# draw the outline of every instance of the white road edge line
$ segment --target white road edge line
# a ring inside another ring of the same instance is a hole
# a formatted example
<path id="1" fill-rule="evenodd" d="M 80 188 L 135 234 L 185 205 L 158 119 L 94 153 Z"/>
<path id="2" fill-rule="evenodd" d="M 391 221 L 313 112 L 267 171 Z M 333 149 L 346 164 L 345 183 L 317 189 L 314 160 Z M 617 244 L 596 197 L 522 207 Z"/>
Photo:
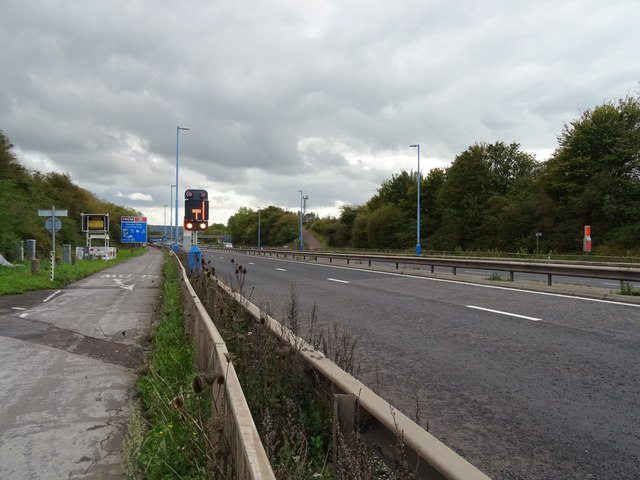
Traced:
<path id="1" fill-rule="evenodd" d="M 331 281 L 341 283 L 348 284 L 351 282 L 347 281 L 333 278 L 327 278 L 328 281 Z"/>
<path id="2" fill-rule="evenodd" d="M 468 305 L 465 307 L 484 311 L 499 314 L 534 321 L 541 321 L 541 318 L 532 317 L 513 313 L 496 310 L 481 307 L 472 305 Z"/>
<path id="3" fill-rule="evenodd" d="M 43 300 L 43 303 L 47 303 L 49 301 L 55 296 L 61 292 L 61 290 L 58 290 Z"/>
<path id="4" fill-rule="evenodd" d="M 24 307 L 11 307 L 11 309 L 16 310 L 26 310 L 26 308 Z"/>

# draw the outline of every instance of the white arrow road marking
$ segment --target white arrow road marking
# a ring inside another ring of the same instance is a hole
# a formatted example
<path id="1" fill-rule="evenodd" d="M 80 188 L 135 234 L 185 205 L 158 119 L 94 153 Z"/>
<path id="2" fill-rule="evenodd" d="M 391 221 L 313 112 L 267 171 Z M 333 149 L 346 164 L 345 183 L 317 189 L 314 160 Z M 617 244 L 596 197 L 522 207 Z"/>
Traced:
<path id="1" fill-rule="evenodd" d="M 343 280 L 332 278 L 327 278 L 327 280 L 335 282 L 347 284 L 351 282 Z"/>
<path id="2" fill-rule="evenodd" d="M 469 305 L 466 307 L 470 308 L 489 312 L 508 316 L 534 321 L 540 321 L 543 319 L 538 318 L 521 315 L 502 311 L 485 308 L 477 306 Z"/>
<path id="3" fill-rule="evenodd" d="M 118 285 L 121 288 L 131 291 L 133 290 L 135 285 L 126 285 L 119 279 L 113 279 Z"/>

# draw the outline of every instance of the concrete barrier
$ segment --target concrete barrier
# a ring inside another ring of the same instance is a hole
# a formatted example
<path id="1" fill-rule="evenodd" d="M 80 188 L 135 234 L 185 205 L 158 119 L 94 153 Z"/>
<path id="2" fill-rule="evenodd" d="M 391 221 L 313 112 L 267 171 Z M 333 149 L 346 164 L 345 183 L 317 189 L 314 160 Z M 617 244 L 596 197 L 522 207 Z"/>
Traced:
<path id="1" fill-rule="evenodd" d="M 220 467 L 227 479 L 266 480 L 275 480 L 274 474 L 259 436 L 234 368 L 223 340 L 190 283 L 185 269 L 174 253 L 174 258 L 179 268 L 184 304 L 184 310 L 187 327 L 196 342 L 198 368 L 215 378 L 212 384 L 213 410 L 212 415 L 222 428 L 211 441 L 220 453 L 223 452 L 228 455 L 217 455 L 221 462 Z"/>
<path id="2" fill-rule="evenodd" d="M 339 424 L 354 425 L 356 414 L 363 441 L 391 463 L 398 463 L 396 446 L 400 437 L 403 444 L 403 454 L 412 471 L 417 473 L 417 479 L 455 480 L 489 480 L 489 477 L 465 460 L 359 381 L 343 370 L 306 342 L 273 318 L 262 313 L 259 308 L 216 278 L 217 285 L 223 290 L 251 315 L 255 321 L 263 323 L 270 331 L 284 342 L 291 344 L 307 364 L 326 381 L 327 390 L 336 394 L 336 411 L 340 412 Z M 196 342 L 198 367 L 217 378 L 223 377 L 224 382 L 213 381 L 214 415 L 221 415 L 223 420 L 222 437 L 227 439 L 232 462 L 224 468 L 228 478 L 269 480 L 275 478 L 257 431 L 229 355 L 224 341 L 190 283 L 185 269 L 174 254 L 181 273 L 184 308 L 187 326 Z"/>
<path id="3" fill-rule="evenodd" d="M 270 316 L 263 314 L 258 307 L 218 280 L 218 285 L 222 288 L 253 316 L 255 321 L 263 322 L 272 332 L 284 342 L 291 344 L 299 353 L 307 364 L 327 382 L 329 390 L 338 394 L 354 397 L 356 402 L 349 402 L 357 405 L 357 415 L 363 441 L 393 464 L 399 462 L 397 448 L 398 438 L 402 439 L 404 454 L 412 472 L 417 471 L 417 479 L 472 480 L 490 480 L 487 476 L 375 393 L 365 385 L 340 368 L 318 351 Z M 356 415 L 355 411 L 338 407 L 335 410 L 341 410 L 347 415 Z M 355 424 L 354 419 L 342 418 L 340 424 Z"/>

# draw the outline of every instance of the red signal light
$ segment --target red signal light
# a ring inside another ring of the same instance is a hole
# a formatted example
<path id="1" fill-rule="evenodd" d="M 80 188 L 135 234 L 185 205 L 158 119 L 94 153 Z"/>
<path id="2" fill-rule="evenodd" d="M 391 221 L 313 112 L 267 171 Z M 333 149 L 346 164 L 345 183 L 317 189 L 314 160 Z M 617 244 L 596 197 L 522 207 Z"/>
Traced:
<path id="1" fill-rule="evenodd" d="M 185 221 L 184 224 L 184 229 L 190 231 L 194 229 L 194 224 L 190 221 Z"/>

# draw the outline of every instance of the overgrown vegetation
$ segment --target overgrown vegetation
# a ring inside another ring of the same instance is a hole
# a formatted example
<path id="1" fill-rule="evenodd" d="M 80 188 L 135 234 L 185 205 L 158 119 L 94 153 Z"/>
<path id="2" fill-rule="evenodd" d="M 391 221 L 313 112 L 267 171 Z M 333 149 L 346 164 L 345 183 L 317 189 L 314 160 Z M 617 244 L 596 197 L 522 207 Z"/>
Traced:
<path id="1" fill-rule="evenodd" d="M 140 405 L 132 405 L 130 423 L 125 443 L 125 461 L 130 479 L 174 479 L 206 479 L 223 478 L 217 474 L 216 464 L 211 455 L 212 447 L 209 443 L 208 429 L 210 425 L 211 399 L 210 383 L 195 371 L 194 351 L 192 341 L 185 331 L 181 295 L 176 264 L 172 261 L 166 261 L 164 267 L 162 317 L 153 333 L 151 347 L 147 353 L 146 362 L 139 377 L 136 389 L 140 397 Z"/>
<path id="2" fill-rule="evenodd" d="M 35 239 L 38 256 L 46 256 L 51 249 L 51 237 L 44 227 L 44 219 L 38 216 L 38 209 L 50 209 L 54 206 L 58 209 L 68 209 L 68 217 L 59 217 L 62 223 L 62 229 L 56 234 L 58 254 L 62 243 L 80 246 L 85 244 L 85 237 L 81 230 L 81 213 L 100 213 L 109 214 L 111 221 L 110 233 L 111 237 L 111 245 L 119 245 L 121 234 L 119 221 L 121 216 L 139 216 L 140 212 L 100 200 L 92 193 L 74 184 L 68 174 L 53 172 L 43 174 L 36 171 L 30 171 L 23 167 L 14 153 L 10 141 L 0 129 L 0 217 L 0 252 L 10 261 L 15 260 L 15 252 L 21 242 L 27 239 Z"/>
<path id="3" fill-rule="evenodd" d="M 268 331 L 263 320 L 256 321 L 217 286 L 214 276 L 216 271 L 207 263 L 201 273 L 192 273 L 192 283 L 225 341 L 262 440 L 277 478 L 286 480 L 325 479 L 339 478 L 345 480 L 368 479 L 396 479 L 364 445 L 358 436 L 348 445 L 338 435 L 338 445 L 333 445 L 333 398 L 322 381 L 306 367 L 298 351 L 307 344 L 322 352 L 344 370 L 353 373 L 359 369 L 354 357 L 355 341 L 336 326 L 324 329 L 317 326 L 317 312 L 314 307 L 306 315 L 300 310 L 294 286 L 292 288 L 286 315 L 281 321 L 292 333 L 291 342 L 284 342 Z M 234 261 L 235 276 L 228 281 L 238 291 L 243 292 L 246 269 Z M 336 462 L 335 449 L 339 452 Z M 304 341 L 295 340 L 304 336 Z"/>
<path id="4" fill-rule="evenodd" d="M 216 286 L 211 267 L 207 267 L 204 271 L 194 276 L 192 283 L 225 341 L 227 347 L 233 356 L 233 363 L 255 422 L 277 478 L 285 480 L 324 479 L 335 478 L 328 467 L 332 445 L 332 416 L 329 402 L 318 395 L 314 388 L 314 384 L 294 348 L 279 341 L 267 331 L 263 324 L 254 322 L 247 312 L 241 308 Z M 246 271 L 242 266 L 236 264 L 236 285 L 241 291 Z M 298 312 L 293 309 L 288 324 L 293 327 L 298 320 Z"/>
<path id="5" fill-rule="evenodd" d="M 50 281 L 51 269 L 50 260 L 42 260 L 40 264 L 40 274 L 32 275 L 30 261 L 22 262 L 12 267 L 0 266 L 0 295 L 18 294 L 36 290 L 58 288 L 86 277 L 115 264 L 144 253 L 146 249 L 133 250 L 123 249 L 119 250 L 115 259 L 109 260 L 79 260 L 74 264 L 61 264 L 55 266 L 54 282 Z"/>
<path id="6" fill-rule="evenodd" d="M 622 281 L 620 283 L 620 292 L 619 292 L 621 295 L 640 296 L 640 290 L 635 288 L 634 287 L 631 283 Z"/>

